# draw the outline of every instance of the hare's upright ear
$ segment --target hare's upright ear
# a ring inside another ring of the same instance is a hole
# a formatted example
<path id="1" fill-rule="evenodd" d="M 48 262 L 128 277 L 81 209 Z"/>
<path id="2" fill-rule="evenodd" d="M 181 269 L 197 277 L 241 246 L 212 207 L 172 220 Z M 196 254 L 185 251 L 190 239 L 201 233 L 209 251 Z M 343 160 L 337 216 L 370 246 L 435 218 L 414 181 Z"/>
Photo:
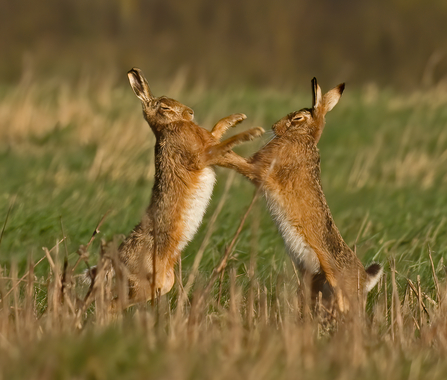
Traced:
<path id="1" fill-rule="evenodd" d="M 312 114 L 313 112 L 314 125 L 312 133 L 315 139 L 315 143 L 318 143 L 322 133 L 324 127 L 325 121 L 325 117 L 326 113 L 330 111 L 338 102 L 345 88 L 345 84 L 343 83 L 332 89 L 322 96 L 321 89 L 317 83 L 316 78 L 313 78 L 312 81 L 313 103 Z"/>
<path id="2" fill-rule="evenodd" d="M 313 97 L 312 108 L 316 110 L 317 109 L 319 109 L 321 105 L 322 99 L 321 89 L 317 82 L 316 78 L 314 77 L 312 80 L 312 95 Z"/>
<path id="3" fill-rule="evenodd" d="M 313 103 L 313 111 L 319 115 L 324 117 L 326 113 L 333 109 L 340 99 L 345 87 L 344 83 L 341 84 L 332 89 L 322 96 L 321 89 L 317 82 L 316 78 L 313 78 L 312 81 Z"/>
<path id="4" fill-rule="evenodd" d="M 323 100 L 322 102 L 324 107 L 325 113 L 326 113 L 332 110 L 335 105 L 337 104 L 340 99 L 345 87 L 345 86 L 344 82 L 336 87 L 329 91 L 323 96 Z"/>
<path id="5" fill-rule="evenodd" d="M 141 70 L 137 68 L 132 68 L 128 73 L 129 82 L 134 92 L 139 99 L 143 102 L 148 102 L 153 99 L 153 95 L 148 84 L 148 83 Z"/>

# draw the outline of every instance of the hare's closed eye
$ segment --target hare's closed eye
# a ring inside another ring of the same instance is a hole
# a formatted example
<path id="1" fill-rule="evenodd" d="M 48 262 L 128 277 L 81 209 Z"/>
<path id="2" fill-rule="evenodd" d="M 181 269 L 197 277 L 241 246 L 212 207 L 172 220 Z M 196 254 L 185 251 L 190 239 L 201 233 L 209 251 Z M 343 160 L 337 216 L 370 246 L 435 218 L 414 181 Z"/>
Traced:
<path id="1" fill-rule="evenodd" d="M 309 118 L 311 115 L 310 116 L 309 112 L 301 110 L 302 111 L 297 112 L 292 116 L 291 121 L 302 121 L 306 119 L 310 119 Z"/>

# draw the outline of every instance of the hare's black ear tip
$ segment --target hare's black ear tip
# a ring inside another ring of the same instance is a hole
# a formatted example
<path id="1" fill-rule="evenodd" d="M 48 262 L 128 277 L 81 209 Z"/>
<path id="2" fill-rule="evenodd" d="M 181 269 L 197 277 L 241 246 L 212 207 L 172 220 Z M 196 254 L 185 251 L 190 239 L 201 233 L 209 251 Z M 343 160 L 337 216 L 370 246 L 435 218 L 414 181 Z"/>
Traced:
<path id="1" fill-rule="evenodd" d="M 345 83 L 343 83 L 339 85 L 339 90 L 341 95 L 344 91 L 345 89 Z"/>
<path id="2" fill-rule="evenodd" d="M 137 74 L 140 70 L 138 68 L 134 67 L 128 71 L 127 74 L 129 75 L 133 75 Z"/>
<path id="3" fill-rule="evenodd" d="M 314 84 L 314 86 L 317 85 L 317 81 L 316 77 L 313 77 L 311 82 L 313 86 Z"/>

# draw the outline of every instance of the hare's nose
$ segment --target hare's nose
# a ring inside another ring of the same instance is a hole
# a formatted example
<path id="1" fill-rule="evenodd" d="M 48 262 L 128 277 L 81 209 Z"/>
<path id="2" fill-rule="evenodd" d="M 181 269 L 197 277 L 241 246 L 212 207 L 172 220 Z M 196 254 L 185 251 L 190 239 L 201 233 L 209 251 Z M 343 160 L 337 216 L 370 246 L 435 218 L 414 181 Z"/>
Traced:
<path id="1" fill-rule="evenodd" d="M 189 118 L 191 121 L 194 117 L 194 113 L 192 109 L 186 109 L 184 112 L 184 116 Z"/>

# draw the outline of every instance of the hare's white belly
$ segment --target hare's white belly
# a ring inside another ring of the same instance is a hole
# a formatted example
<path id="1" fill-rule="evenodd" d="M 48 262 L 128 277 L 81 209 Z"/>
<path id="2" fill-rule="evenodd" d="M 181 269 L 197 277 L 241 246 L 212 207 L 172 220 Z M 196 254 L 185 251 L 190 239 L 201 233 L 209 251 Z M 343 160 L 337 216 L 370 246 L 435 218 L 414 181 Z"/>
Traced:
<path id="1" fill-rule="evenodd" d="M 271 213 L 284 240 L 288 253 L 295 265 L 302 268 L 306 271 L 312 274 L 318 273 L 320 270 L 320 264 L 317 256 L 314 250 L 309 245 L 304 238 L 288 219 L 281 204 L 276 200 L 274 194 L 265 194 L 268 205 Z"/>
<path id="2" fill-rule="evenodd" d="M 210 200 L 215 182 L 216 178 L 214 170 L 208 167 L 202 170 L 195 192 L 193 192 L 190 198 L 186 200 L 187 207 L 182 216 L 184 226 L 183 237 L 178 246 L 176 251 L 181 252 L 192 238 L 193 238 L 197 230 L 200 225 L 205 212 Z"/>

